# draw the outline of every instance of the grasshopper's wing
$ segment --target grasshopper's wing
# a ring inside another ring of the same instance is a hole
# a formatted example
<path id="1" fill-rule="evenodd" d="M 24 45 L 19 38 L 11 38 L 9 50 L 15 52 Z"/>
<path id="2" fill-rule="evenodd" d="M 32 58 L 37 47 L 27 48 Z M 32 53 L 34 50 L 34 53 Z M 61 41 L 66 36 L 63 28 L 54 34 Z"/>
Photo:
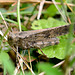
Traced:
<path id="1" fill-rule="evenodd" d="M 38 35 L 33 31 L 28 31 L 26 32 L 22 32 L 14 34 L 12 32 L 8 37 L 8 41 L 10 45 L 16 47 L 17 46 L 23 49 L 36 48 L 41 48 L 51 45 L 55 45 L 59 43 L 59 39 L 58 38 L 54 38 L 44 37 L 43 33 L 41 36 L 41 34 L 39 35 L 38 33 Z M 36 35 L 35 36 L 35 34 L 36 34 Z"/>

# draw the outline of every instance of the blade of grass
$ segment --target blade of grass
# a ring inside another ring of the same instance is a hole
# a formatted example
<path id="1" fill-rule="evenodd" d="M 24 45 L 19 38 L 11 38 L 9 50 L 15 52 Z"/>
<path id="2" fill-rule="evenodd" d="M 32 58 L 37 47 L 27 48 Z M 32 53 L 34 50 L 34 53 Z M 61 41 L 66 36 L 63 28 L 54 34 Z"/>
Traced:
<path id="1" fill-rule="evenodd" d="M 20 0 L 18 0 L 17 5 L 17 18 L 19 27 L 20 33 L 22 31 L 21 28 L 20 16 Z"/>
<path id="2" fill-rule="evenodd" d="M 10 19 L 4 18 L 6 22 L 7 21 L 13 23 L 17 25 L 19 24 L 17 22 Z M 22 29 L 22 30 L 27 31 L 27 28 L 23 25 L 21 25 Z M 0 19 L 1 19 L 1 18 L 0 17 Z"/>
<path id="3" fill-rule="evenodd" d="M 55 0 L 52 0 L 55 6 L 59 12 L 65 22 L 67 23 L 66 17 L 65 16 L 59 8 L 58 5 L 57 5 Z"/>
<path id="4" fill-rule="evenodd" d="M 40 19 L 41 14 L 45 1 L 46 0 L 42 0 L 40 3 L 38 14 L 37 19 Z"/>
<path id="5" fill-rule="evenodd" d="M 11 11 L 9 12 L 3 13 L 3 15 L 12 15 L 16 14 L 16 11 L 12 12 Z M 29 14 L 32 14 L 32 12 L 28 11 L 21 11 L 20 14 L 25 14 L 23 15 L 27 14 L 25 15 Z M 45 11 L 40 12 L 43 14 L 44 14 L 48 13 Z M 38 12 L 39 11 L 34 11 L 34 14 L 37 14 Z"/>
<path id="6" fill-rule="evenodd" d="M 66 55 L 69 55 L 69 53 L 68 53 L 70 49 L 73 36 L 73 32 L 74 26 L 72 23 L 70 26 L 68 37 L 66 49 Z"/>
<path id="7" fill-rule="evenodd" d="M 68 21 L 71 25 L 71 21 L 67 12 L 67 9 L 65 5 L 64 7 L 64 3 L 63 0 L 59 0 L 61 1 L 61 4 L 63 8 L 65 15 L 67 21 L 68 19 Z"/>
<path id="8" fill-rule="evenodd" d="M 10 19 L 5 18 L 6 21 L 13 23 L 17 25 L 19 24 L 17 22 Z"/>
<path id="9" fill-rule="evenodd" d="M 35 75 L 35 74 L 28 64 L 24 59 L 19 53 L 18 51 L 17 53 L 17 50 L 13 47 L 10 48 L 12 49 L 16 52 L 18 56 L 23 59 L 23 61 L 27 67 L 31 72 L 33 75 Z"/>
<path id="10" fill-rule="evenodd" d="M 6 21 L 5 21 L 3 16 L 1 12 L 0 13 L 1 17 L 4 22 L 7 29 L 8 29 L 8 27 Z"/>

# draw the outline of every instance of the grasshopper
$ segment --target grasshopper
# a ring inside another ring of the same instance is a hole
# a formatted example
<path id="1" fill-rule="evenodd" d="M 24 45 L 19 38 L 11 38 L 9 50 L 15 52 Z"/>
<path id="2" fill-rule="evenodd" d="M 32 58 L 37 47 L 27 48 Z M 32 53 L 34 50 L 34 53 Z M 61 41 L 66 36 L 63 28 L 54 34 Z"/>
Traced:
<path id="1" fill-rule="evenodd" d="M 8 39 L 8 44 L 9 42 L 10 46 L 14 46 L 14 47 L 18 46 L 20 48 L 24 49 L 37 48 L 41 48 L 52 45 L 57 45 L 59 43 L 59 39 L 55 37 L 67 34 L 69 31 L 70 25 L 64 25 L 62 26 L 56 27 L 44 29 L 37 30 L 25 31 L 19 32 L 14 34 L 12 33 L 9 34 Z"/>

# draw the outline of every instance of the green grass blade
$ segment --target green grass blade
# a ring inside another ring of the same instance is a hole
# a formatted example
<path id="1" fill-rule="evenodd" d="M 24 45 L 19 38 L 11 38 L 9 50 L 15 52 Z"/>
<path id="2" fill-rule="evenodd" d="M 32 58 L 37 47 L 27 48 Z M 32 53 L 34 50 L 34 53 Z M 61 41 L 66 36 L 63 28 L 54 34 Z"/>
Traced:
<path id="1" fill-rule="evenodd" d="M 18 0 L 17 5 L 17 17 L 19 28 L 20 31 L 22 31 L 21 28 L 20 16 L 20 1 Z"/>

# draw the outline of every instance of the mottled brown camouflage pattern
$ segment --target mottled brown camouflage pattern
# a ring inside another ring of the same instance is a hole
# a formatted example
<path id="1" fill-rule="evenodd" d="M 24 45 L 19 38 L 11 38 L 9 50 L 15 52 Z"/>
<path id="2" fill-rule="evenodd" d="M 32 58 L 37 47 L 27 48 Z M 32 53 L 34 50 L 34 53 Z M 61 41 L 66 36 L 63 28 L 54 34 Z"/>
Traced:
<path id="1" fill-rule="evenodd" d="M 59 39 L 55 37 L 57 36 L 64 35 L 68 33 L 70 25 L 66 25 L 62 26 L 56 27 L 51 28 L 38 30 L 26 31 L 15 33 L 16 34 L 10 33 L 8 37 L 8 41 L 10 45 L 15 47 L 18 46 L 20 48 L 24 49 L 37 48 L 41 48 L 52 45 L 55 45 L 59 43 Z"/>

